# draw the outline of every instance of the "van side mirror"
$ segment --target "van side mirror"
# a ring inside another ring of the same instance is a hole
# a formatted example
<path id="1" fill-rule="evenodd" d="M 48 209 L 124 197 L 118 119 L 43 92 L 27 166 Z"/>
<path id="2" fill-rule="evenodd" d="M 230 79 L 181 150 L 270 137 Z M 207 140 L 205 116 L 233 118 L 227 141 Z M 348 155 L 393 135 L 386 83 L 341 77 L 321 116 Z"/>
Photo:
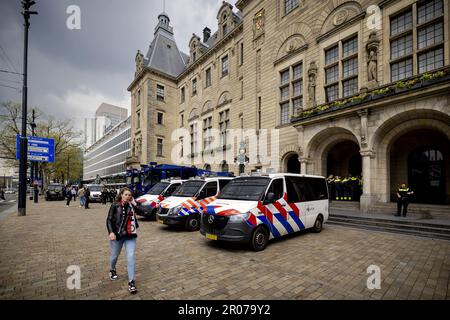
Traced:
<path id="1" fill-rule="evenodd" d="M 264 202 L 265 204 L 269 204 L 274 203 L 276 199 L 275 198 L 275 194 L 273 192 L 269 192 L 268 194 L 267 192 L 266 198 Z"/>

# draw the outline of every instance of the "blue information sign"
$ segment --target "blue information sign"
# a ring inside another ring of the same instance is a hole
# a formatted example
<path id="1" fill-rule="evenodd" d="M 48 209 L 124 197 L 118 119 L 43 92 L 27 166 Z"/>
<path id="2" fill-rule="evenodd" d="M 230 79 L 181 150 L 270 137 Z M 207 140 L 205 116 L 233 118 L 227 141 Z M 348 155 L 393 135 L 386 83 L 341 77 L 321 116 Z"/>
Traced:
<path id="1" fill-rule="evenodd" d="M 55 162 L 55 148 L 54 139 L 50 139 L 38 137 L 32 137 L 28 137 L 28 151 L 27 153 L 29 162 L 30 161 L 43 162 L 47 162 L 51 163 Z M 16 135 L 16 159 L 19 160 L 20 158 L 20 135 Z"/>

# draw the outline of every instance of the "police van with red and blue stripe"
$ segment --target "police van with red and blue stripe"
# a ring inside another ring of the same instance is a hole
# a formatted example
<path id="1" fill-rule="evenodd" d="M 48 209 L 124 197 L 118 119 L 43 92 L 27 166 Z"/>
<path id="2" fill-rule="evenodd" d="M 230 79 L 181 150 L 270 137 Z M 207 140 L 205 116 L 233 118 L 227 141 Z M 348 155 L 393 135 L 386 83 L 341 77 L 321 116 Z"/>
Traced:
<path id="1" fill-rule="evenodd" d="M 264 250 L 270 239 L 277 238 L 307 229 L 312 229 L 313 232 L 321 232 L 323 224 L 328 220 L 329 200 L 328 188 L 325 178 L 320 176 L 281 173 L 262 176 L 244 176 L 236 178 L 229 182 L 213 202 L 204 207 L 201 217 L 201 226 L 200 231 L 207 239 L 249 243 L 252 249 L 256 251 Z"/>

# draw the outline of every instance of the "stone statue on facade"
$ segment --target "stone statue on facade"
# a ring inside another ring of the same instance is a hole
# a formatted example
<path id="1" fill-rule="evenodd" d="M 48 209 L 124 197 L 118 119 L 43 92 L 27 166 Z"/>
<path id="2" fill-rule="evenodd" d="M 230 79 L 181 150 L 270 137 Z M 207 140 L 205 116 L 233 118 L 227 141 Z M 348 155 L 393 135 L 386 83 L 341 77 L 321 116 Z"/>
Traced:
<path id="1" fill-rule="evenodd" d="M 370 87 L 376 86 L 378 80 L 377 76 L 378 66 L 378 59 L 377 57 L 379 49 L 379 40 L 377 37 L 376 32 L 372 32 L 369 37 L 366 47 L 367 57 L 367 79 Z"/>
<path id="2" fill-rule="evenodd" d="M 310 66 L 308 72 L 308 92 L 309 98 L 308 103 L 308 107 L 312 107 L 316 106 L 316 83 L 317 71 L 317 67 L 314 61 L 310 63 Z"/>

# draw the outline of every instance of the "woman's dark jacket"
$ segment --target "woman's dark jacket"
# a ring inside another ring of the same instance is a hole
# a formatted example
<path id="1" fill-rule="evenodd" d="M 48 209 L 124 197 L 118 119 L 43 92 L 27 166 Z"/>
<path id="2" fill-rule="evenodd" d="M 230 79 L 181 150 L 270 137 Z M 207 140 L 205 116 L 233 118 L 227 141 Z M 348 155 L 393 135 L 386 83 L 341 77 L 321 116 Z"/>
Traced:
<path id="1" fill-rule="evenodd" d="M 128 214 L 131 209 L 132 204 L 129 204 L 128 209 L 125 214 L 120 202 L 116 202 L 111 205 L 106 221 L 106 223 L 108 234 L 113 233 L 115 234 L 117 239 L 126 238 L 127 236 L 126 227 Z M 141 212 L 141 209 L 135 206 L 133 206 L 135 213 Z M 136 224 L 136 230 L 139 226 L 137 218 L 135 222 Z"/>

